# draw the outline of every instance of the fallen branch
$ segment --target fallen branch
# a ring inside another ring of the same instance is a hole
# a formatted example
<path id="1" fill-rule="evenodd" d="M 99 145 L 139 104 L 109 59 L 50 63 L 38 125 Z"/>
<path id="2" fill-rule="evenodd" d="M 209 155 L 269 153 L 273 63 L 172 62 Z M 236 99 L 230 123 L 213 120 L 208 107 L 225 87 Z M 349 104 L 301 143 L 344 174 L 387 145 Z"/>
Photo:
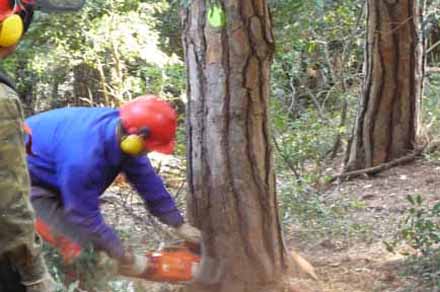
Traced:
<path id="1" fill-rule="evenodd" d="M 386 163 L 379 164 L 379 165 L 363 169 L 345 172 L 332 177 L 328 182 L 328 184 L 338 179 L 345 178 L 352 178 L 357 177 L 363 174 L 374 174 L 388 169 L 401 164 L 407 163 L 413 160 L 423 152 L 428 144 L 426 144 L 416 149 L 411 153 L 407 155 L 391 161 Z"/>

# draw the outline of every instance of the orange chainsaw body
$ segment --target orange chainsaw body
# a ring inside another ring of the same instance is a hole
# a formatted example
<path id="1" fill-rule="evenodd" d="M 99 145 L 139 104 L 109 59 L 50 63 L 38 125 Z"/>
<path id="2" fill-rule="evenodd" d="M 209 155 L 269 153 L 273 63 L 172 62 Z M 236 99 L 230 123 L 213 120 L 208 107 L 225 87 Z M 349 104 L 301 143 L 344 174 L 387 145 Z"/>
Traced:
<path id="1" fill-rule="evenodd" d="M 152 281 L 176 283 L 177 282 L 187 282 L 192 280 L 195 272 L 199 266 L 201 258 L 200 254 L 192 249 L 184 243 L 183 245 L 164 248 L 163 250 L 152 252 L 148 252 L 146 255 L 149 261 L 149 267 L 140 277 L 146 280 Z"/>

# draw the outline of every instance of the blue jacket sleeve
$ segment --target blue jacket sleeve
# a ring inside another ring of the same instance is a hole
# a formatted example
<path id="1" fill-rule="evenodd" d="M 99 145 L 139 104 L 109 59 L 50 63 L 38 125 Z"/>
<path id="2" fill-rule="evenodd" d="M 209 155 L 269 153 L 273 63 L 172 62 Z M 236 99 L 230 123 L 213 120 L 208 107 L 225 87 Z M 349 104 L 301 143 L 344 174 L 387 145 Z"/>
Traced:
<path id="1" fill-rule="evenodd" d="M 64 206 L 65 214 L 67 220 L 78 227 L 78 237 L 83 241 L 92 242 L 95 247 L 107 251 L 109 255 L 115 258 L 121 258 L 124 254 L 124 248 L 118 237 L 110 227 L 105 224 L 99 208 L 99 194 L 90 177 L 85 177 L 89 172 L 82 166 L 69 163 L 63 163 L 61 168 L 58 171 L 58 176 L 61 194 Z"/>
<path id="2" fill-rule="evenodd" d="M 176 206 L 174 200 L 171 195 L 166 189 L 161 178 L 156 174 L 149 160 L 145 155 L 140 157 L 130 157 L 125 160 L 122 168 L 128 180 L 141 196 L 146 204 L 150 212 L 162 222 L 173 227 L 179 227 L 183 222 L 183 218 Z"/>

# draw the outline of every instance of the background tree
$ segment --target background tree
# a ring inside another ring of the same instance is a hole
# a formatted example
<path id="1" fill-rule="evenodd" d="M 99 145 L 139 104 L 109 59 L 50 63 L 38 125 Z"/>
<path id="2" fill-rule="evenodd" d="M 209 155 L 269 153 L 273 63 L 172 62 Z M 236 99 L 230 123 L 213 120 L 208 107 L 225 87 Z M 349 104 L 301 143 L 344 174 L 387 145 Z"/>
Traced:
<path id="1" fill-rule="evenodd" d="M 404 1 L 368 1 L 368 12 L 367 23 L 368 27 L 367 42 L 365 54 L 365 75 L 360 106 L 353 133 L 352 141 L 346 169 L 351 170 L 371 167 L 401 157 L 416 147 L 417 118 L 421 93 L 423 75 L 422 70 L 423 63 L 422 44 L 420 29 L 420 9 L 418 1 L 406 0 Z"/>
<path id="2" fill-rule="evenodd" d="M 215 291 L 271 291 L 279 284 L 286 267 L 286 255 L 278 213 L 275 186 L 275 175 L 272 164 L 272 151 L 269 127 L 268 107 L 270 68 L 274 48 L 270 15 L 265 0 L 229 0 L 216 2 L 192 1 L 183 11 L 185 60 L 188 70 L 188 105 L 187 109 L 188 139 L 187 151 L 188 155 L 189 209 L 192 219 L 202 229 L 209 256 L 223 261 L 224 269 L 223 281 Z M 226 17 L 214 26 L 209 16 Z M 190 291 L 213 291 L 212 289 L 194 289 Z"/>

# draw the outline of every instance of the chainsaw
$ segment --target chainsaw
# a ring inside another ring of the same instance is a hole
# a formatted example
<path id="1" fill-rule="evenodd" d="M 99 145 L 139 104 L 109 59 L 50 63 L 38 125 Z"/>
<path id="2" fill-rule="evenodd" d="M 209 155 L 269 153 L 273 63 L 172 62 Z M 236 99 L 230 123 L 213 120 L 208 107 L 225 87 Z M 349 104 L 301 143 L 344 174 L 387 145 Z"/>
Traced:
<path id="1" fill-rule="evenodd" d="M 131 272 L 125 272 L 124 269 L 119 269 L 119 274 L 123 276 L 139 278 L 150 281 L 176 283 L 198 283 L 204 285 L 213 285 L 220 281 L 223 269 L 223 265 L 216 260 L 206 255 L 205 251 L 204 244 L 196 244 L 183 241 L 179 241 L 165 245 L 155 251 L 144 253 L 148 263 L 147 269 L 134 277 Z M 64 236 L 54 234 L 50 227 L 41 218 L 36 219 L 35 227 L 39 235 L 52 246 L 58 249 L 62 255 L 64 263 L 72 263 L 81 253 L 81 247 Z"/>
<path id="2" fill-rule="evenodd" d="M 166 282 L 174 284 L 182 284 L 196 283 L 204 285 L 213 285 L 219 282 L 222 275 L 222 265 L 215 260 L 205 255 L 205 250 L 203 244 L 195 244 L 183 241 L 179 241 L 162 247 L 155 251 L 144 253 L 148 260 L 148 266 L 144 272 L 135 277 L 145 280 L 159 282 Z M 120 275 L 134 277 L 131 275 L 125 275 L 120 271 Z"/>

